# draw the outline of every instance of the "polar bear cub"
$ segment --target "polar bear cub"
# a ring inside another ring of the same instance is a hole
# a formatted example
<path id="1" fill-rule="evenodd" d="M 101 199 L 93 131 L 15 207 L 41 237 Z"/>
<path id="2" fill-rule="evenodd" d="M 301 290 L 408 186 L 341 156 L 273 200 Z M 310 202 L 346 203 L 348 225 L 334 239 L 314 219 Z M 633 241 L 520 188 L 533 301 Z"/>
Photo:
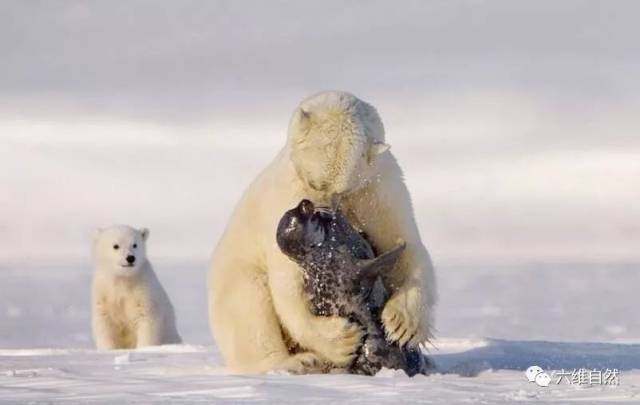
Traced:
<path id="1" fill-rule="evenodd" d="M 146 256 L 146 243 L 149 233 L 147 229 L 137 229 L 121 225 L 96 231 L 93 245 L 95 264 L 92 299 L 93 311 L 92 318 L 94 339 L 97 348 L 101 350 L 129 348 L 175 343 L 180 343 L 181 339 L 176 328 L 174 310 L 169 298 L 153 270 Z"/>

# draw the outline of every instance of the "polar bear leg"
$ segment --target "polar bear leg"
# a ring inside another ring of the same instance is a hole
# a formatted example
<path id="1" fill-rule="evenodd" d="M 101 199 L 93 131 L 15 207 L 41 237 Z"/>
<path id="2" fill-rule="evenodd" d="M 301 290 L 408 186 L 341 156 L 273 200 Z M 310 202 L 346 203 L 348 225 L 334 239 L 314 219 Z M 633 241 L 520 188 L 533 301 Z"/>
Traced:
<path id="1" fill-rule="evenodd" d="M 431 338 L 432 314 L 436 299 L 436 282 L 433 266 L 428 252 L 421 241 L 415 220 L 408 190 L 402 179 L 400 167 L 390 154 L 384 158 L 380 158 L 381 171 L 385 174 L 371 188 L 361 190 L 344 202 L 344 207 L 352 214 L 352 219 L 359 223 L 378 249 L 385 251 L 394 247 L 399 237 L 406 241 L 407 247 L 400 261 L 390 273 L 384 275 L 385 285 L 391 289 L 391 296 L 385 305 L 381 316 L 388 339 L 401 345 L 415 347 Z"/>
<path id="2" fill-rule="evenodd" d="M 401 285 L 391 296 L 385 305 L 381 317 L 388 339 L 403 346 L 416 347 L 420 344 L 429 341 L 432 337 L 431 329 L 435 296 L 435 277 L 429 254 L 419 241 L 405 251 L 405 256 L 396 268 L 398 278 L 403 278 L 402 282 L 395 281 L 391 277 L 390 284 Z"/>
<path id="3" fill-rule="evenodd" d="M 97 350 L 111 350 L 119 348 L 119 345 L 117 340 L 114 326 L 111 323 L 104 315 L 94 314 L 93 319 L 93 334 Z"/>
<path id="4" fill-rule="evenodd" d="M 162 344 L 162 329 L 160 324 L 157 320 L 149 318 L 144 318 L 137 324 L 136 333 L 136 347 L 140 347 L 160 345 Z"/>
<path id="5" fill-rule="evenodd" d="M 313 365 L 308 356 L 291 355 L 286 347 L 279 321 L 275 313 L 268 288 L 266 274 L 252 265 L 237 261 L 225 263 L 214 263 L 214 271 L 227 277 L 211 277 L 210 282 L 209 310 L 210 324 L 218 346 L 228 367 L 237 372 L 258 373 L 276 369 L 282 369 L 298 373 L 304 372 L 307 363 Z M 233 270 L 220 268 L 222 266 L 234 266 Z"/>

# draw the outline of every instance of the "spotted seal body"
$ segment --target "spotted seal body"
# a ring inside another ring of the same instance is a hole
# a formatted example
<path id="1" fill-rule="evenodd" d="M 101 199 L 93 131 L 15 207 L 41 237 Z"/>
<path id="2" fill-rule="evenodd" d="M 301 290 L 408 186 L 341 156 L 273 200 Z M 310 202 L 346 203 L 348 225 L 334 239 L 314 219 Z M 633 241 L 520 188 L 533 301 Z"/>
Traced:
<path id="1" fill-rule="evenodd" d="M 349 366 L 349 372 L 368 375 L 373 375 L 383 367 L 403 370 L 410 375 L 427 372 L 427 360 L 418 350 L 406 350 L 386 341 L 380 317 L 383 305 L 388 297 L 380 279 L 380 274 L 393 268 L 405 248 L 404 242 L 399 243 L 395 248 L 377 257 L 374 248 L 365 237 L 352 227 L 340 210 L 333 211 L 325 208 L 316 208 L 309 200 L 302 200 L 298 206 L 286 212 L 279 223 L 276 238 L 282 252 L 301 266 L 303 270 L 304 287 L 313 313 L 320 316 L 342 316 L 361 325 L 366 333 L 364 340 L 353 363 Z"/>

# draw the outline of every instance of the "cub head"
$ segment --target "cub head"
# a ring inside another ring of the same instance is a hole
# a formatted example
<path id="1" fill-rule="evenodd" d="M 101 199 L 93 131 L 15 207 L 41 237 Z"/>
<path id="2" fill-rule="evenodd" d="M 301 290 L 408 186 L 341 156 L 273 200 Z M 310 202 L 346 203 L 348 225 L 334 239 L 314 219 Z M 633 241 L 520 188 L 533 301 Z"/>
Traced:
<path id="1" fill-rule="evenodd" d="M 332 91 L 320 93 L 303 101 L 294 113 L 289 126 L 289 138 L 290 156 L 298 176 L 308 187 L 327 200 L 363 187 L 376 175 L 375 165 L 377 156 L 387 151 L 390 147 L 384 143 L 384 128 L 375 108 L 349 93 Z"/>
<path id="2" fill-rule="evenodd" d="M 94 256 L 99 268 L 114 272 L 118 275 L 129 275 L 136 274 L 147 260 L 146 251 L 146 241 L 150 232 L 146 228 L 138 229 L 123 225 L 119 225 L 103 229 L 96 230 L 94 237 Z"/>
<path id="3" fill-rule="evenodd" d="M 280 220 L 277 230 L 276 238 L 278 245 L 283 253 L 296 261 L 300 261 L 304 259 L 305 255 L 315 247 L 321 245 L 324 241 L 328 233 L 327 229 L 332 219 L 332 214 L 325 209 L 321 208 L 317 209 L 311 201 L 304 199 L 299 203 L 297 207 L 287 211 Z"/>

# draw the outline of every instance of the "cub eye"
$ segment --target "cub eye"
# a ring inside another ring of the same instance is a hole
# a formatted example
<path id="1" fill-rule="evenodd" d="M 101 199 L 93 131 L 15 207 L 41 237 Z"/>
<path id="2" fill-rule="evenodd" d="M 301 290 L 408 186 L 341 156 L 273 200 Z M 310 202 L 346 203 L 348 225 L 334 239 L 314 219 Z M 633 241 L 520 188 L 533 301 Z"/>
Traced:
<path id="1" fill-rule="evenodd" d="M 132 247 L 135 249 L 136 247 L 137 249 L 137 244 L 134 243 Z"/>
<path id="2" fill-rule="evenodd" d="M 113 249 L 116 250 L 120 249 L 119 248 L 119 246 L 120 245 L 117 244 L 113 245 Z"/>

